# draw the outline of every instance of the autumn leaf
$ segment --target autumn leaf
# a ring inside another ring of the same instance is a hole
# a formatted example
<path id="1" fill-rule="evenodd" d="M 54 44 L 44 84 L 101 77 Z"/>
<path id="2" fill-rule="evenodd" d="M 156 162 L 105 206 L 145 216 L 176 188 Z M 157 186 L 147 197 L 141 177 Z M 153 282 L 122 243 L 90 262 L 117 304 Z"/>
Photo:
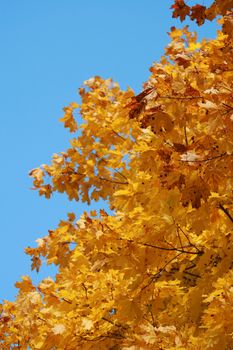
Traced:
<path id="1" fill-rule="evenodd" d="M 175 18 L 180 17 L 180 20 L 183 21 L 184 21 L 187 15 L 189 15 L 190 11 L 190 7 L 185 4 L 184 0 L 175 0 L 174 4 L 170 7 L 173 9 L 173 13 L 172 17 Z"/>
<path id="2" fill-rule="evenodd" d="M 196 20 L 196 21 L 199 26 L 203 24 L 205 20 L 206 16 L 205 10 L 206 12 L 206 7 L 201 5 L 196 5 L 191 7 L 191 14 L 190 16 L 191 20 L 197 19 Z"/>

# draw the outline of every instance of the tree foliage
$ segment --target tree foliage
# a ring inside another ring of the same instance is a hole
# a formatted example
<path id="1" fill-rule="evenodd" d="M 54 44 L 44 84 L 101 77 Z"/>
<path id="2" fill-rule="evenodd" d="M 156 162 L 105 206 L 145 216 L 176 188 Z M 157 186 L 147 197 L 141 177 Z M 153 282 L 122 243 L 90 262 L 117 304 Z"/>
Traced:
<path id="1" fill-rule="evenodd" d="M 197 42 L 195 33 L 189 32 L 188 27 L 181 29 L 171 28 L 171 41 L 159 63 L 155 63 L 150 69 L 151 75 L 138 96 L 130 89 L 124 91 L 110 79 L 105 80 L 97 76 L 87 80 L 79 91 L 82 104 L 72 103 L 64 109 L 64 116 L 61 120 L 74 136 L 69 149 L 53 156 L 51 163 L 32 170 L 30 175 L 39 194 L 49 198 L 53 192 L 65 193 L 70 200 L 81 200 L 89 204 L 100 199 L 107 200 L 112 213 L 108 214 L 105 210 L 85 212 L 77 221 L 73 212 L 44 238 L 38 239 L 36 248 L 26 248 L 26 253 L 32 257 L 32 269 L 39 271 L 42 259 L 59 267 L 55 280 L 47 277 L 36 287 L 26 275 L 16 285 L 20 292 L 14 302 L 5 301 L 1 306 L 0 340 L 2 349 L 65 349 L 104 350 L 177 349 L 182 350 L 233 349 L 233 211 L 233 111 L 232 98 L 233 94 L 232 1 L 216 0 L 210 8 L 204 10 L 199 4 L 191 8 L 182 0 L 175 0 L 173 7 L 173 16 L 183 19 L 187 13 L 200 24 L 220 14 L 225 16 L 220 20 L 222 27 L 215 40 Z M 76 122 L 79 114 L 83 124 Z"/>

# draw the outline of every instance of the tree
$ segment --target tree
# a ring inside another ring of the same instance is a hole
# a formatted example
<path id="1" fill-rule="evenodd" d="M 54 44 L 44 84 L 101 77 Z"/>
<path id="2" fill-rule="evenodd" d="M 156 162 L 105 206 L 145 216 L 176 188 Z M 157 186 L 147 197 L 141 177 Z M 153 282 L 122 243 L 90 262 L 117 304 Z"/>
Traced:
<path id="1" fill-rule="evenodd" d="M 112 213 L 108 214 L 105 210 L 85 212 L 77 221 L 73 213 L 69 213 L 66 221 L 61 221 L 58 228 L 39 240 L 37 248 L 26 248 L 25 252 L 31 256 L 33 269 L 40 270 L 41 258 L 58 266 L 57 279 L 46 278 L 36 287 L 27 275 L 15 284 L 20 291 L 14 302 L 5 301 L 1 308 L 0 340 L 2 349 L 98 349 L 126 350 L 149 349 L 217 349 L 233 349 L 233 324 L 232 320 L 233 304 L 233 185 L 233 107 L 232 103 L 233 79 L 232 30 L 233 26 L 232 1 L 215 1 L 209 10 L 198 4 L 191 8 L 182 0 L 176 0 L 173 6 L 173 16 L 183 19 L 187 13 L 200 24 L 206 19 L 212 19 L 219 14 L 225 15 L 221 20 L 222 28 L 215 40 L 197 42 L 195 33 L 189 32 L 187 26 L 182 29 L 171 28 L 171 40 L 160 62 L 150 67 L 151 75 L 140 94 L 136 96 L 131 89 L 123 91 L 110 79 L 105 80 L 96 76 L 84 82 L 84 87 L 80 88 L 81 104 L 72 103 L 64 109 L 65 113 L 61 121 L 74 135 L 69 149 L 54 156 L 50 165 L 44 165 L 30 172 L 36 190 L 47 198 L 54 192 L 66 193 L 69 199 L 80 200 L 89 204 L 102 198 L 108 202 Z M 78 126 L 76 115 L 77 110 L 84 122 Z"/>

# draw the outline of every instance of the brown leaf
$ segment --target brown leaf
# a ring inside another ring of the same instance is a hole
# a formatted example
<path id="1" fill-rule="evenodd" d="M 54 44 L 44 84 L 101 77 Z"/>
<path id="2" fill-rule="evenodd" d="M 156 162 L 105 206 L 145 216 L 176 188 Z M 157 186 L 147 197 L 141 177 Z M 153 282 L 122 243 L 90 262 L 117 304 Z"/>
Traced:
<path id="1" fill-rule="evenodd" d="M 206 16 L 206 12 L 205 14 L 206 8 L 207 7 L 198 4 L 196 5 L 191 7 L 191 14 L 190 16 L 191 20 L 196 20 L 196 21 L 199 26 L 203 24 L 205 22 Z"/>
<path id="2" fill-rule="evenodd" d="M 185 4 L 184 0 L 175 0 L 175 2 L 171 7 L 173 10 L 172 18 L 177 18 L 179 17 L 181 21 L 184 21 L 186 17 L 186 16 L 190 14 L 190 7 Z"/>

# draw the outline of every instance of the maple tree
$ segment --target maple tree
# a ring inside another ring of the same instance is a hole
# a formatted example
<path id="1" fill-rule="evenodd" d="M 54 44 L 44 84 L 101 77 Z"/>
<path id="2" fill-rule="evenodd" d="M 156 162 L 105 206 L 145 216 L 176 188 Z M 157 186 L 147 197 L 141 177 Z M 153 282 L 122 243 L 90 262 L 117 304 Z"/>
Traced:
<path id="1" fill-rule="evenodd" d="M 36 248 L 26 248 L 25 252 L 31 256 L 33 269 L 39 270 L 43 259 L 49 264 L 57 264 L 58 270 L 55 280 L 47 278 L 35 286 L 27 275 L 15 284 L 19 291 L 15 302 L 4 301 L 1 306 L 0 341 L 1 349 L 93 349 L 97 350 L 178 349 L 200 350 L 205 349 L 233 349 L 233 324 L 232 320 L 233 304 L 233 141 L 233 60 L 232 37 L 233 22 L 232 1 L 215 1 L 210 8 L 204 10 L 196 5 L 190 9 L 183 0 L 176 0 L 173 5 L 173 16 L 183 18 L 188 14 L 200 24 L 206 19 L 212 19 L 219 14 L 224 15 L 220 20 L 222 27 L 216 39 L 198 43 L 195 33 L 189 32 L 188 27 L 181 29 L 171 28 L 171 41 L 159 63 L 152 64 L 150 77 L 141 93 L 137 96 L 130 88 L 124 92 L 110 79 L 105 80 L 96 76 L 84 82 L 84 86 L 79 90 L 82 104 L 72 103 L 64 109 L 64 116 L 61 120 L 74 136 L 69 149 L 53 156 L 51 164 L 34 169 L 30 173 L 36 189 L 48 199 L 53 192 L 66 193 L 69 199 L 80 200 L 89 204 L 100 199 L 107 200 L 112 213 L 108 214 L 105 210 L 85 212 L 77 221 L 73 212 L 44 238 L 38 239 Z M 82 118 L 82 124 L 77 122 L 77 111 Z"/>

